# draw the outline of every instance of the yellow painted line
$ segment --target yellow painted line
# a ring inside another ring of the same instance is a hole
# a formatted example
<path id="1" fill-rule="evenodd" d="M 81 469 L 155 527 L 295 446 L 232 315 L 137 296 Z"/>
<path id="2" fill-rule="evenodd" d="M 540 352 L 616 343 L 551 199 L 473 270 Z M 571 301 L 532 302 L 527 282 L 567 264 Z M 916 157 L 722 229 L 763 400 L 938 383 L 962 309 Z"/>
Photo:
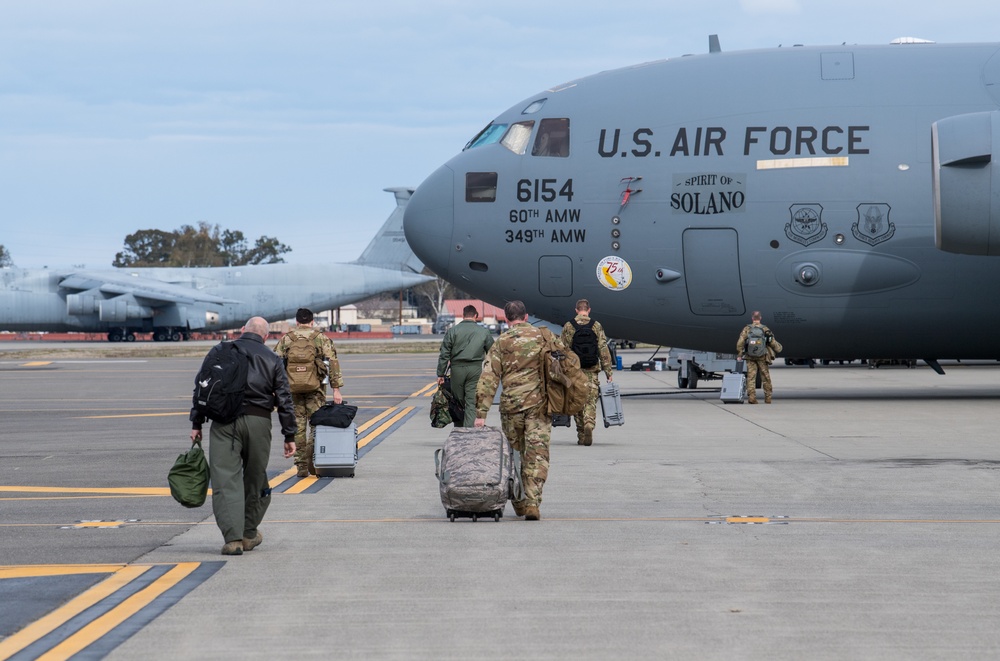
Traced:
<path id="1" fill-rule="evenodd" d="M 202 563 L 196 562 L 179 563 L 175 567 L 149 585 L 127 599 L 68 638 L 45 654 L 38 657 L 39 660 L 48 661 L 58 659 L 67 659 L 78 653 L 104 636 L 192 573 Z"/>
<path id="2" fill-rule="evenodd" d="M 122 564 L 88 565 L 67 564 L 63 565 L 32 565 L 10 566 L 0 566 L 0 579 L 11 578 L 24 578 L 43 577 L 97 573 L 111 573 L 116 572 L 128 566 Z"/>
<path id="3" fill-rule="evenodd" d="M 726 523 L 766 523 L 770 522 L 770 518 L 766 517 L 742 516 L 732 516 L 726 518 Z"/>
<path id="4" fill-rule="evenodd" d="M 55 610 L 12 635 L 0 641 L 0 658 L 6 659 L 50 633 L 87 609 L 101 601 L 137 578 L 150 569 L 151 565 L 124 566 L 107 579 L 71 600 L 63 606 Z M 71 654 L 66 654 L 61 658 L 68 658 Z M 81 570 L 77 573 L 87 573 Z"/>
<path id="5" fill-rule="evenodd" d="M 190 412 L 170 412 L 168 413 L 151 413 L 129 414 L 106 415 L 92 416 L 82 416 L 74 419 L 116 419 L 139 418 L 158 417 L 181 416 L 188 416 Z"/>
<path id="6" fill-rule="evenodd" d="M 26 363 L 22 364 L 22 367 L 27 367 L 44 366 L 52 364 L 52 361 L 33 361 Z"/>
<path id="7" fill-rule="evenodd" d="M 396 407 L 389 407 L 379 414 L 359 426 L 357 430 L 359 434 L 362 433 L 375 424 L 396 410 Z"/>
<path id="8" fill-rule="evenodd" d="M 290 487 L 283 492 L 285 494 L 298 494 L 316 483 L 318 477 L 310 475 L 309 477 L 303 478 L 296 484 Z"/>
<path id="9" fill-rule="evenodd" d="M 431 396 L 431 391 L 437 388 L 437 382 L 435 381 L 417 391 L 411 394 L 410 397 L 427 396 Z"/>
<path id="10" fill-rule="evenodd" d="M 41 493 L 95 494 L 157 496 L 170 495 L 169 487 L 139 487 L 117 488 L 78 488 L 35 486 L 0 486 L 0 492 Z"/>
<path id="11" fill-rule="evenodd" d="M 273 489 L 277 487 L 287 480 L 295 476 L 297 472 L 297 467 L 293 465 L 292 467 L 276 476 L 269 481 L 269 486 Z"/>
<path id="12" fill-rule="evenodd" d="M 70 527 L 75 529 L 96 528 L 120 528 L 127 523 L 124 521 L 114 521 L 93 520 L 89 521 L 81 521 Z"/>
<path id="13" fill-rule="evenodd" d="M 364 447 L 370 442 L 379 436 L 384 431 L 414 410 L 415 407 L 406 407 L 401 411 L 375 429 L 374 431 L 366 436 L 362 439 L 359 439 L 358 446 L 359 449 Z"/>

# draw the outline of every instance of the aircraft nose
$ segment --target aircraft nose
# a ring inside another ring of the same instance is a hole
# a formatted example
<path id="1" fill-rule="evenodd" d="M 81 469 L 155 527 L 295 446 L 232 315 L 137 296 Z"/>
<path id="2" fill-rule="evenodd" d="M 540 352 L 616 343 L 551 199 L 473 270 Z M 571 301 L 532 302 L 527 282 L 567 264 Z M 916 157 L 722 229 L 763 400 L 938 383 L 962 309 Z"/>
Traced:
<path id="1" fill-rule="evenodd" d="M 421 261 L 439 276 L 443 278 L 447 277 L 454 225 L 454 171 L 447 166 L 442 166 L 428 177 L 416 190 L 407 204 L 404 214 L 404 234 L 411 248 Z"/>

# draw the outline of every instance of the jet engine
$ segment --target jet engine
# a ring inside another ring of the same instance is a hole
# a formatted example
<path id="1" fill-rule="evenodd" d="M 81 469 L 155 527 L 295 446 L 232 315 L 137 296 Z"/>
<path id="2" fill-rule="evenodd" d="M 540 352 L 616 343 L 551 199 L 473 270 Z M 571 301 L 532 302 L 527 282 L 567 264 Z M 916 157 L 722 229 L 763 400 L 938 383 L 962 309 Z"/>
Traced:
<path id="1" fill-rule="evenodd" d="M 149 318 L 153 316 L 153 309 L 138 303 L 133 295 L 127 294 L 99 302 L 99 318 L 101 322 L 122 323 L 132 319 L 138 319 Z"/>

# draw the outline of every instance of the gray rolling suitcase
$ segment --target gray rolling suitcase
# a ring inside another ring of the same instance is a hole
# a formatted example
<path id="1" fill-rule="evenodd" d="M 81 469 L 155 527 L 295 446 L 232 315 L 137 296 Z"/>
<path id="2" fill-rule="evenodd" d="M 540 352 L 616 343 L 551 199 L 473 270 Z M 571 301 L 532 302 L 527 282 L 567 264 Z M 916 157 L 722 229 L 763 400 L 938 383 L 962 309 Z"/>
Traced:
<path id="1" fill-rule="evenodd" d="M 480 517 L 491 517 L 496 521 L 500 520 L 508 498 L 523 499 L 520 477 L 520 455 L 513 451 L 500 429 L 494 427 L 456 428 L 450 433 L 443 448 L 435 450 L 435 463 L 441 499 L 449 520 L 453 522 L 458 517 L 468 517 L 476 521 Z"/>
<path id="2" fill-rule="evenodd" d="M 357 463 L 357 438 L 356 425 L 352 422 L 349 427 L 345 428 L 321 425 L 315 427 L 316 435 L 314 446 L 314 457 L 313 461 L 317 476 L 324 477 L 354 477 Z"/>
<path id="3" fill-rule="evenodd" d="M 618 426 L 624 424 L 624 418 L 620 393 L 620 386 L 616 383 L 612 382 L 599 386 L 599 397 L 603 415 L 604 425 L 606 428 L 613 425 Z"/>
<path id="4" fill-rule="evenodd" d="M 723 378 L 720 399 L 725 403 L 743 403 L 746 396 L 746 375 L 742 373 L 726 373 Z"/>

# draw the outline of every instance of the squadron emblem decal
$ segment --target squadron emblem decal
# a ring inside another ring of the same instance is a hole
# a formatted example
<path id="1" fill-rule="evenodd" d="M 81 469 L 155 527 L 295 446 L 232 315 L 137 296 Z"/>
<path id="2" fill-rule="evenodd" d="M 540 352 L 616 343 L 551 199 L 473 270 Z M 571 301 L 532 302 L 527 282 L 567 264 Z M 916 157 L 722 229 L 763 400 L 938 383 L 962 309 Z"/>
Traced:
<path id="1" fill-rule="evenodd" d="M 597 266 L 596 273 L 598 281 L 606 288 L 615 291 L 620 291 L 626 289 L 632 281 L 632 272 L 630 267 L 624 259 L 616 256 L 608 256 L 601 260 Z"/>
<path id="2" fill-rule="evenodd" d="M 785 225 L 785 234 L 791 240 L 806 246 L 821 240 L 826 236 L 828 229 L 826 223 L 822 222 L 822 206 L 817 204 L 798 204 L 790 206 L 791 222 Z"/>
<path id="3" fill-rule="evenodd" d="M 858 216 L 858 221 L 851 226 L 854 237 L 872 246 L 876 245 L 889 239 L 893 236 L 895 229 L 894 223 L 889 222 L 890 205 L 882 203 L 864 203 L 857 206 Z"/>

